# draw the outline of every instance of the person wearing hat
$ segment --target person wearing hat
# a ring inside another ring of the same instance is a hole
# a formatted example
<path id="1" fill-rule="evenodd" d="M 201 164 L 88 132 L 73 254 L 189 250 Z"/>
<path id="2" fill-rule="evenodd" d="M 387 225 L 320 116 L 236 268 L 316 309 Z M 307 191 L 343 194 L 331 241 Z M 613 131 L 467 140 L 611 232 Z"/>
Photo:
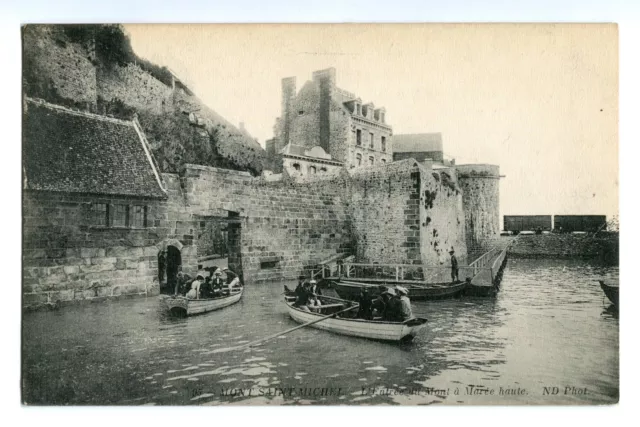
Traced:
<path id="1" fill-rule="evenodd" d="M 214 296 L 218 296 L 221 294 L 223 287 L 225 283 L 222 277 L 222 271 L 218 268 L 214 273 L 214 277 L 211 282 L 211 284 L 212 292 Z"/>
<path id="2" fill-rule="evenodd" d="M 408 290 L 401 286 L 396 286 L 396 290 L 398 294 L 397 298 L 399 303 L 398 306 L 398 318 L 403 321 L 409 319 L 413 317 L 411 305 L 410 300 L 408 297 Z"/>
<path id="3" fill-rule="evenodd" d="M 458 263 L 457 258 L 456 258 L 454 249 L 453 248 L 448 252 L 451 256 L 451 274 L 452 282 L 455 282 L 459 281 L 458 276 Z"/>
<path id="4" fill-rule="evenodd" d="M 310 290 L 313 295 L 317 297 L 318 295 L 322 295 L 322 292 L 315 279 L 311 279 L 309 283 L 310 283 Z"/>
<path id="5" fill-rule="evenodd" d="M 378 297 L 373 300 L 371 304 L 372 317 L 377 316 L 383 316 L 386 308 L 386 301 L 383 295 L 388 289 L 386 286 L 380 285 L 378 288 L 379 293 Z"/>
<path id="6" fill-rule="evenodd" d="M 388 321 L 397 321 L 398 315 L 398 303 L 396 291 L 392 288 L 389 288 L 380 295 L 384 300 L 385 304 L 385 308 L 383 314 L 383 320 Z"/>

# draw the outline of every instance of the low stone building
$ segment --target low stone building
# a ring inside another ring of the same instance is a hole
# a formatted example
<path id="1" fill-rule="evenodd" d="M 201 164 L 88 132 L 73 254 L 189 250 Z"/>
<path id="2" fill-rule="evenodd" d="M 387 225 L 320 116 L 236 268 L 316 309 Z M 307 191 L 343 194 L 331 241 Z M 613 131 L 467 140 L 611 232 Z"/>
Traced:
<path id="1" fill-rule="evenodd" d="M 125 121 L 89 113 L 72 110 L 37 100 L 26 99 L 24 103 L 23 142 L 23 292 L 25 305 L 136 294 L 158 293 L 162 278 L 158 265 L 159 253 L 173 246 L 184 254 L 189 252 L 170 230 L 167 213 L 167 192 L 143 133 L 136 121 Z M 169 267 L 176 270 L 182 261 L 173 259 L 179 264 Z M 166 274 L 166 265 L 161 272 Z"/>

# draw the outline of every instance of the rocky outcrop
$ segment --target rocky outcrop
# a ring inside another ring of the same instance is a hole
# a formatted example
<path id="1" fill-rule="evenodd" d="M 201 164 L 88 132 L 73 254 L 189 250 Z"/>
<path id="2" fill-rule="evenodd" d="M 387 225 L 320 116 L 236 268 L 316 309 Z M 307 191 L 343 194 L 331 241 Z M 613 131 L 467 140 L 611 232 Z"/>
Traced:
<path id="1" fill-rule="evenodd" d="M 178 174 L 185 163 L 189 163 L 247 171 L 258 176 L 265 167 L 267 156 L 260 144 L 207 106 L 164 67 L 160 67 L 136 56 L 123 29 L 114 25 L 28 25 L 23 28 L 23 87 L 26 95 L 73 108 L 128 119 L 137 114 L 162 170 Z"/>

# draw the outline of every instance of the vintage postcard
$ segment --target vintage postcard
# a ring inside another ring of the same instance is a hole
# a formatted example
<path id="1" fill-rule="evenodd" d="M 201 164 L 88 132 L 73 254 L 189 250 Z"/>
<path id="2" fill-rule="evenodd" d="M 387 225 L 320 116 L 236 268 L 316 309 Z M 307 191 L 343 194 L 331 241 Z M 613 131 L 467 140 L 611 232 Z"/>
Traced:
<path id="1" fill-rule="evenodd" d="M 22 403 L 26 405 L 588 405 L 619 402 L 618 97 L 618 27 L 614 24 L 562 24 L 80 25 L 34 24 L 22 26 Z"/>

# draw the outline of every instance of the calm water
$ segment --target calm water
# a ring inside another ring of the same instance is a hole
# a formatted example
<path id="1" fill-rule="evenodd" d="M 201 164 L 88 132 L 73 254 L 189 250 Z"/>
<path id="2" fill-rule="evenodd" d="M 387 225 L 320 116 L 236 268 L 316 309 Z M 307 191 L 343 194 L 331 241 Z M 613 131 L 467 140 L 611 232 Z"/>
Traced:
<path id="1" fill-rule="evenodd" d="M 565 404 L 608 403 L 618 401 L 618 316 L 604 296 L 596 280 L 604 276 L 617 276 L 618 268 L 598 267 L 583 261 L 529 260 L 510 260 L 506 268 L 500 292 L 496 299 L 464 298 L 455 300 L 413 303 L 414 314 L 428 317 L 429 323 L 411 345 L 405 347 L 336 335 L 328 332 L 305 328 L 250 349 L 223 353 L 214 350 L 242 344 L 294 326 L 281 300 L 281 283 L 247 287 L 242 302 L 219 311 L 186 319 L 167 318 L 156 311 L 157 298 L 142 299 L 64 308 L 58 311 L 25 314 L 23 321 L 23 365 L 24 401 L 33 404 L 80 404 L 157 405 L 233 403 L 256 404 L 322 403 L 327 404 L 390 403 L 428 404 L 432 403 Z"/>

